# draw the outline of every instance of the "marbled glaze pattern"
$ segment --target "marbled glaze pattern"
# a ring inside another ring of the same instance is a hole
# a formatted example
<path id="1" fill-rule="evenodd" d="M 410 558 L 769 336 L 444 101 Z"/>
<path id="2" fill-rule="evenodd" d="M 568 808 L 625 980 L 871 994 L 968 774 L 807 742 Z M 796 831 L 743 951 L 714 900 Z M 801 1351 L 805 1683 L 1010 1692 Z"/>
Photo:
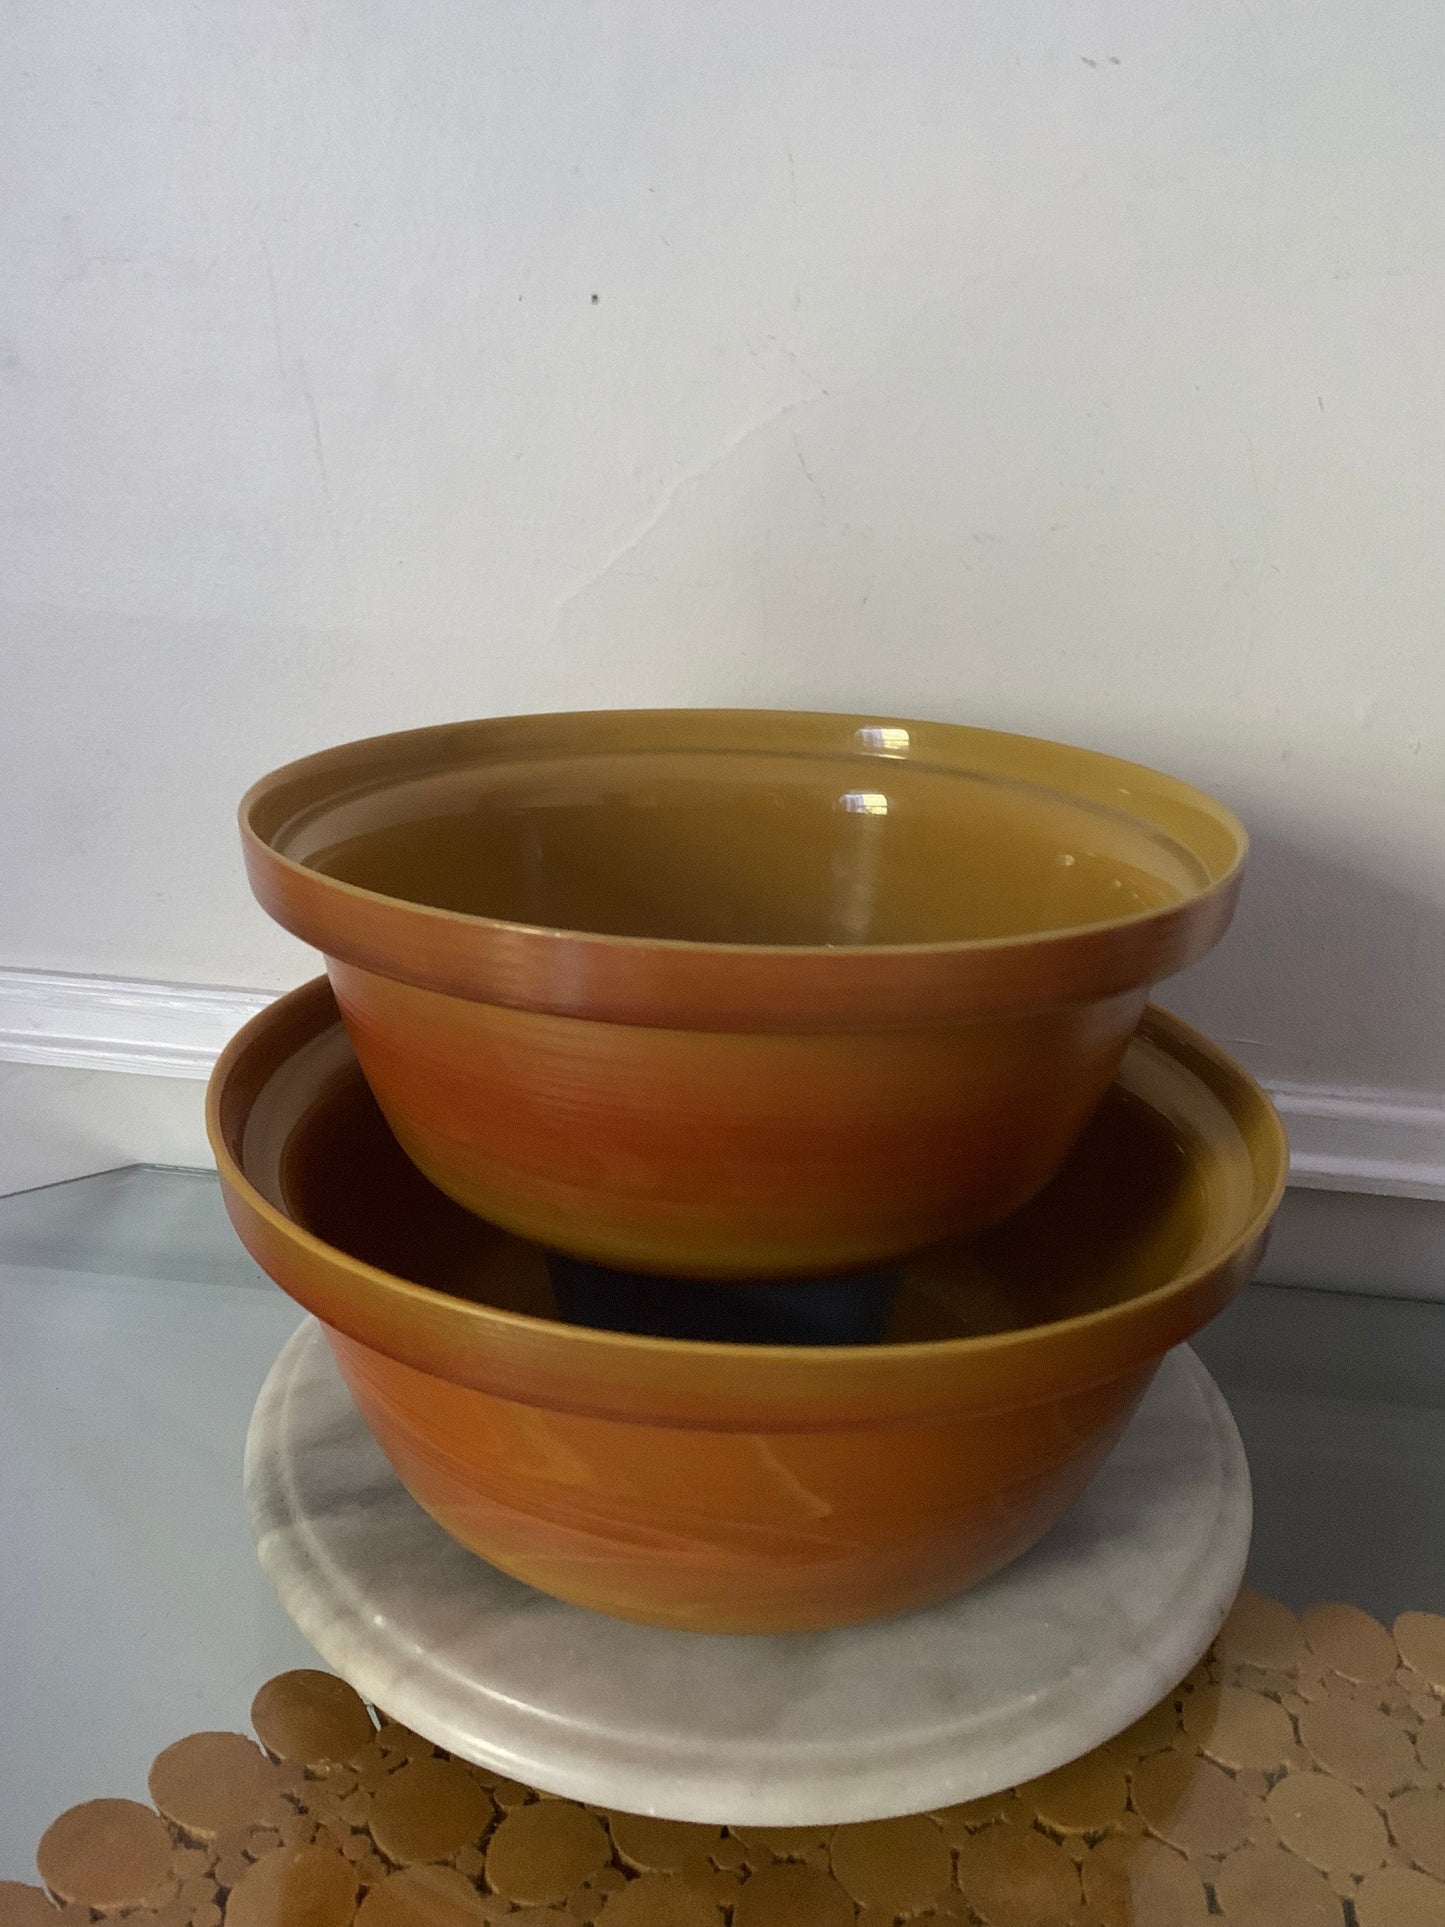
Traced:
<path id="1" fill-rule="evenodd" d="M 504 1570 L 557 1597 L 656 1626 L 734 1633 L 813 1630 L 904 1611 L 973 1586 L 1020 1555 L 1074 1503 L 1125 1426 L 1155 1369 L 1152 1359 L 1126 1377 L 1002 1415 L 989 1410 L 943 1415 L 882 1431 L 864 1421 L 809 1430 L 778 1415 L 768 1429 L 653 1427 L 639 1420 L 539 1408 L 425 1374 L 332 1331 L 329 1340 L 353 1399 L 405 1486 L 453 1536 Z"/>
<path id="2" fill-rule="evenodd" d="M 1243 1571 L 1252 1517 L 1248 1473 L 1233 1421 L 1211 1380 L 1187 1348 L 1170 1354 L 1120 1443 L 1067 1519 L 1006 1572 L 959 1599 L 907 1616 L 823 1634 L 732 1638 L 651 1630 L 568 1606 L 519 1584 L 458 1546 L 406 1494 L 355 1411 L 317 1325 L 309 1320 L 283 1350 L 258 1402 L 246 1453 L 246 1495 L 260 1560 L 304 1636 L 367 1697 L 450 1751 L 574 1798 L 687 1820 L 789 1825 L 862 1820 L 976 1797 L 1042 1774 L 1098 1744 L 1151 1707 L 1203 1654 L 1232 1602 Z"/>

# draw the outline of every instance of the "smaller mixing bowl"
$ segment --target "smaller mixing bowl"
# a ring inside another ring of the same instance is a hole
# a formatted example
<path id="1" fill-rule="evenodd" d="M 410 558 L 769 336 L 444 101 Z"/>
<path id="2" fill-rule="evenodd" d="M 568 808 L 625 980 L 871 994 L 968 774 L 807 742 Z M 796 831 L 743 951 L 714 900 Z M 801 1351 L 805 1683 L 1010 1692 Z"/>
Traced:
<path id="1" fill-rule="evenodd" d="M 1246 846 L 1239 822 L 1211 798 L 1165 775 L 1093 752 L 980 729 L 852 716 L 696 709 L 513 717 L 421 730 L 335 748 L 266 776 L 241 804 L 245 858 L 256 895 L 275 918 L 322 952 L 361 1065 L 399 1141 L 432 1182 L 482 1217 L 582 1260 L 651 1274 L 758 1280 L 861 1271 L 1006 1216 L 1051 1179 L 1111 1081 L 1151 986 L 1206 952 L 1229 923 Z"/>
<path id="2" fill-rule="evenodd" d="M 1068 1510 L 1123 1430 L 1167 1349 L 1197 1330 L 1243 1286 L 1257 1261 L 1286 1175 L 1286 1139 L 1268 1099 L 1239 1067 L 1174 1018 L 1151 1012 L 1128 1050 L 1119 1077 L 1052 1186 L 1018 1215 L 971 1244 L 942 1247 L 907 1264 L 884 1341 L 873 1345 L 751 1345 L 640 1337 L 558 1321 L 543 1251 L 477 1219 L 430 1185 L 398 1147 L 367 1089 L 324 978 L 280 1001 L 242 1030 L 216 1065 L 207 1117 L 230 1215 L 248 1250 L 283 1288 L 320 1319 L 357 1406 L 409 1492 L 454 1537 L 505 1571 L 559 1598 L 646 1623 L 724 1633 L 822 1629 L 922 1606 L 971 1586 L 1027 1550 Z"/>

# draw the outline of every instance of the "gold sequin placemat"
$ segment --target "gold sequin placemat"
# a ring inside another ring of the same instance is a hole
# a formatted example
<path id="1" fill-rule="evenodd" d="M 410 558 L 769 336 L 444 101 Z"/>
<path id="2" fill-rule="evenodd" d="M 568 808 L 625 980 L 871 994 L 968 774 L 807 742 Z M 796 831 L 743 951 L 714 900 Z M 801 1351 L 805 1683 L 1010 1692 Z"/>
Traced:
<path id="1" fill-rule="evenodd" d="M 890 1927 L 945 1922 L 1012 1927 L 1445 1927 L 1445 1616 L 1405 1612 L 1390 1630 L 1353 1605 L 1322 1604 L 1297 1617 L 1276 1601 L 1244 1591 L 1205 1661 L 1141 1721 L 1084 1759 L 1018 1789 L 965 1805 L 886 1821 L 831 1827 L 704 1826 L 625 1815 L 556 1798 L 452 1758 L 367 1706 L 344 1682 L 324 1672 L 290 1672 L 262 1686 L 251 1709 L 255 1735 L 196 1733 L 165 1749 L 150 1769 L 151 1802 L 98 1798 L 68 1811 L 45 1832 L 36 1854 L 43 1886 L 0 1882 L 0 1927 L 77 1927 L 103 1919 L 150 1927 L 477 1927 L 505 1918 L 522 1927 Z"/>

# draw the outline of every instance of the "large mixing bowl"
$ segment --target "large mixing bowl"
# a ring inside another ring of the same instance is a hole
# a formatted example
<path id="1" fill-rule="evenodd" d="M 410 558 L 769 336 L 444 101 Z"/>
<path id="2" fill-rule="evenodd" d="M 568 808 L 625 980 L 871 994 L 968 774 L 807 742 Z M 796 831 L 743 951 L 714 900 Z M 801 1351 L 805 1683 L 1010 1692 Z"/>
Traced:
<path id="1" fill-rule="evenodd" d="M 418 1174 L 391 1137 L 358 1069 L 324 979 L 253 1020 L 223 1055 L 212 1082 L 208 1119 L 231 1216 L 248 1249 L 284 1289 L 320 1318 L 356 1403 L 407 1488 L 453 1536 L 508 1572 L 556 1596 L 624 1617 L 681 1628 L 755 1632 L 824 1628 L 923 1605 L 970 1586 L 1021 1554 L 1067 1511 L 1122 1431 L 1166 1350 L 1195 1331 L 1241 1288 L 1258 1259 L 1286 1172 L 1286 1141 L 1268 1100 L 1241 1070 L 1175 1019 L 1151 1013 L 1127 1051 L 1119 1077 L 1053 1185 L 1018 1215 L 969 1246 L 946 1246 L 908 1264 L 884 1343 L 856 1346 L 735 1345 L 629 1336 L 558 1321 L 543 1253 L 460 1209 Z"/>
<path id="2" fill-rule="evenodd" d="M 1158 773 L 1083 750 L 975 729 L 785 712 L 656 711 L 522 717 L 428 729 L 337 748 L 267 776 L 241 805 L 248 868 L 258 898 L 281 923 L 322 950 L 356 1054 L 396 1136 L 432 1182 L 482 1217 L 579 1257 L 634 1270 L 718 1278 L 802 1276 L 862 1268 L 1001 1219 L 1051 1179 L 1108 1086 L 1153 984 L 1205 952 L 1229 922 L 1246 843 L 1238 822 L 1209 797 Z"/>

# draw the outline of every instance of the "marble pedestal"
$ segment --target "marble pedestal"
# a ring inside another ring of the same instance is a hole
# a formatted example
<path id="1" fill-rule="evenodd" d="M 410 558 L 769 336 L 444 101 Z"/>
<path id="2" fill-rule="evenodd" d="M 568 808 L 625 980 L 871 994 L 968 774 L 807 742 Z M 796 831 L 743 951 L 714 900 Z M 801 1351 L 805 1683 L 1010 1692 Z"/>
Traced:
<path id="1" fill-rule="evenodd" d="M 694 1821 L 814 1825 L 886 1816 L 970 1799 L 1044 1773 L 1094 1747 L 1142 1714 L 1196 1663 L 1222 1622 L 1242 1577 L 1251 1526 L 1251 1485 L 1241 1443 L 1225 1403 L 1199 1360 L 1183 1346 L 1167 1357 L 1127 1433 L 1074 1511 L 1032 1552 L 982 1587 L 927 1611 L 825 1634 L 725 1637 L 647 1629 L 560 1603 L 513 1580 L 454 1543 L 406 1494 L 353 1407 L 317 1323 L 307 1320 L 282 1350 L 255 1408 L 246 1452 L 246 1495 L 259 1559 L 296 1624 L 325 1660 L 370 1700 L 450 1751 L 523 1781 L 588 1802 Z"/>

